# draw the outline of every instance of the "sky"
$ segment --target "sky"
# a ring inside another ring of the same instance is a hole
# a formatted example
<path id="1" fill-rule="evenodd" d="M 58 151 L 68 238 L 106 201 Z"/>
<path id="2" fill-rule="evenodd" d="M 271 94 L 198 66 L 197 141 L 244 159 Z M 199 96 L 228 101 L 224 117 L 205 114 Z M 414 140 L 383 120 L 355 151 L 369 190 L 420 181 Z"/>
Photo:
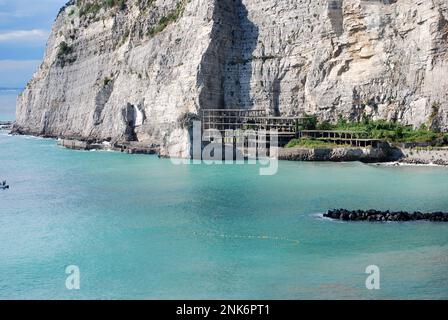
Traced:
<path id="1" fill-rule="evenodd" d="M 59 10 L 68 0 L 0 0 L 0 88 L 23 88 L 39 65 L 43 58 L 46 43 L 53 23 Z"/>

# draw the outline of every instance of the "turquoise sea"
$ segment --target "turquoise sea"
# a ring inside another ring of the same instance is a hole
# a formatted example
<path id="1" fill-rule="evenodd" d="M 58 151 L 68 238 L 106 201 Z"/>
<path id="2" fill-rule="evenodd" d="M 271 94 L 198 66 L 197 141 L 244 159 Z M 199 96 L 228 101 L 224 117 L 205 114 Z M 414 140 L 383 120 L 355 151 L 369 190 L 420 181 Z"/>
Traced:
<path id="1" fill-rule="evenodd" d="M 321 218 L 320 214 L 329 208 L 415 210 L 429 211 L 448 210 L 448 169 L 436 167 L 389 167 L 351 163 L 311 163 L 281 162 L 278 174 L 273 176 L 260 176 L 256 165 L 231 165 L 223 166 L 189 165 L 175 166 L 169 160 L 143 155 L 127 155 L 111 152 L 85 152 L 68 150 L 57 146 L 56 141 L 30 137 L 14 137 L 2 132 L 0 136 L 0 179 L 6 179 L 11 186 L 10 190 L 0 192 L 0 299 L 332 299 L 448 299 L 448 225 L 427 222 L 371 224 L 335 222 Z M 80 290 L 67 291 L 65 267 L 76 264 L 80 270 Z M 380 269 L 380 290 L 367 290 L 365 268 L 376 264 Z"/>

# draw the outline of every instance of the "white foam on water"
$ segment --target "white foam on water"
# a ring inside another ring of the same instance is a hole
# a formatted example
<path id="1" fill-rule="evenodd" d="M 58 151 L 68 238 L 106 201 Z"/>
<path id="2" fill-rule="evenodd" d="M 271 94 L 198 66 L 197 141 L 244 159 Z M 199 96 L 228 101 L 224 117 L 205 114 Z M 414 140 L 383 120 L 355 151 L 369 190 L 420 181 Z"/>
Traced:
<path id="1" fill-rule="evenodd" d="M 383 167 L 444 167 L 443 165 L 433 164 L 435 163 L 423 164 L 404 163 L 402 162 L 382 162 L 378 163 L 375 163 L 371 164 L 371 165 Z"/>

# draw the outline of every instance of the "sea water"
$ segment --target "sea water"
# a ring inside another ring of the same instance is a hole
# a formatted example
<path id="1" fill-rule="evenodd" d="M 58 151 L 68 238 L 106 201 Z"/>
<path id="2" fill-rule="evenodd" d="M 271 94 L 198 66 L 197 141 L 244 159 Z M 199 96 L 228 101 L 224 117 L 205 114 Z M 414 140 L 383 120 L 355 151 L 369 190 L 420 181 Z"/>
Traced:
<path id="1" fill-rule="evenodd" d="M 280 162 L 278 174 L 271 176 L 260 176 L 257 165 L 173 165 L 170 160 L 144 155 L 127 155 L 114 152 L 81 152 L 58 147 L 56 141 L 30 137 L 10 136 L 4 131 L 0 135 L 0 180 L 6 179 L 11 188 L 0 192 L 0 299 L 332 299 L 448 299 L 448 224 L 425 222 L 395 223 L 348 223 L 324 219 L 321 214 L 331 208 L 448 211 L 448 169 L 440 167 L 389 167 L 356 163 L 320 163 Z M 366 268 L 372 264 L 380 268 L 380 290 L 366 289 Z M 68 290 L 66 266 L 79 267 L 80 290 Z"/>

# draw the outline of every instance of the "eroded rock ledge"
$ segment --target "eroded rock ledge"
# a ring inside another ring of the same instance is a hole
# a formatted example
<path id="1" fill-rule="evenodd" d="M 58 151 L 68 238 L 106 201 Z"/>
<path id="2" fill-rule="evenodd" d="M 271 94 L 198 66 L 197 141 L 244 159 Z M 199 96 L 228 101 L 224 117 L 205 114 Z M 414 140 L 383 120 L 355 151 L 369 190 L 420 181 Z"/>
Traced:
<path id="1" fill-rule="evenodd" d="M 330 219 L 348 221 L 364 221 L 375 222 L 398 221 L 406 222 L 407 221 L 420 221 L 424 220 L 436 222 L 448 222 L 448 212 L 435 212 L 429 213 L 415 212 L 411 213 L 403 211 L 397 211 L 397 212 L 386 210 L 388 211 L 370 210 L 357 210 L 337 209 L 333 209 L 326 212 L 323 216 Z"/>
<path id="2" fill-rule="evenodd" d="M 91 142 L 79 140 L 59 139 L 58 141 L 58 145 L 69 149 L 85 151 L 98 150 L 105 150 L 116 151 L 124 153 L 133 154 L 158 154 L 160 150 L 159 146 L 142 143 L 134 142 L 124 142 L 120 143 L 116 142 L 112 143 L 106 141 L 101 143 L 97 142 Z"/>
<path id="3" fill-rule="evenodd" d="M 297 147 L 295 148 L 281 148 L 279 151 L 279 160 L 296 161 L 328 161 L 339 162 L 360 161 L 366 163 L 388 162 L 393 161 L 398 161 L 400 158 L 400 153 L 398 149 L 394 151 L 388 147 L 378 148 L 347 148 L 343 147 L 339 148 L 305 148 Z"/>

